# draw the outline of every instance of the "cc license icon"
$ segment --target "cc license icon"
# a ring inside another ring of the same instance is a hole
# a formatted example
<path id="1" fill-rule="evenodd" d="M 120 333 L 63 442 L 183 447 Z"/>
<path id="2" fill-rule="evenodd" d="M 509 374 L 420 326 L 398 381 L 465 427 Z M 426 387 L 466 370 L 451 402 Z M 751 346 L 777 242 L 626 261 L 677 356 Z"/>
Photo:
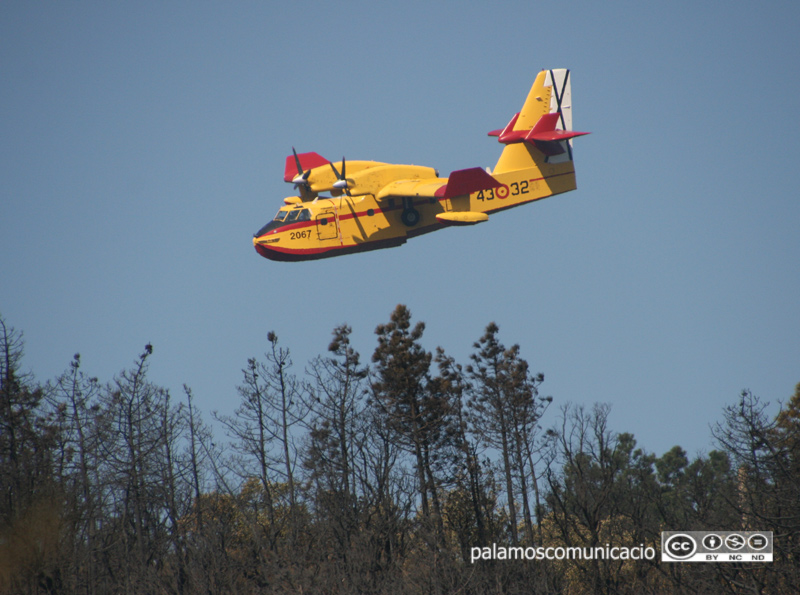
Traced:
<path id="1" fill-rule="evenodd" d="M 692 536 L 685 534 L 675 534 L 666 539 L 665 548 L 668 554 L 673 558 L 681 560 L 690 558 L 695 552 L 697 548 L 697 544 Z"/>

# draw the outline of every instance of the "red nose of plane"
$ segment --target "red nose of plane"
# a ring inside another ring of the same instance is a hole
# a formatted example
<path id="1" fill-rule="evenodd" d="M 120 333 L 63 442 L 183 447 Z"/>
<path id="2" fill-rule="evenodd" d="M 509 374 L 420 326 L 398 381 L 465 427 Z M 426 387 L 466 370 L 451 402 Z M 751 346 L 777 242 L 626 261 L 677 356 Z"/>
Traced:
<path id="1" fill-rule="evenodd" d="M 262 237 L 253 237 L 253 244 L 256 250 L 260 255 L 270 259 L 271 255 L 270 252 L 265 243 Z"/>
<path id="2" fill-rule="evenodd" d="M 280 240 L 274 236 L 266 236 L 257 236 L 253 238 L 253 244 L 258 254 L 270 260 L 276 261 L 295 260 L 292 254 L 270 247 L 271 244 L 277 244 Z"/>

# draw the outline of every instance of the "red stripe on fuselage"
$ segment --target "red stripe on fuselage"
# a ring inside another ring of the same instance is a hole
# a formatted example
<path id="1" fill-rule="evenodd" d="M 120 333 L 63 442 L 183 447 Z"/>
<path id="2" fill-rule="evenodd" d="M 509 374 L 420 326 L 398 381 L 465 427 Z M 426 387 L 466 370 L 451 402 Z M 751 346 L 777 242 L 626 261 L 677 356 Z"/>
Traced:
<path id="1" fill-rule="evenodd" d="M 406 242 L 406 236 L 387 240 L 379 240 L 357 244 L 341 246 L 335 246 L 320 248 L 308 248 L 304 249 L 290 248 L 267 247 L 257 244 L 256 249 L 259 254 L 268 259 L 276 261 L 294 261 L 313 260 L 336 256 L 399 246 Z"/>

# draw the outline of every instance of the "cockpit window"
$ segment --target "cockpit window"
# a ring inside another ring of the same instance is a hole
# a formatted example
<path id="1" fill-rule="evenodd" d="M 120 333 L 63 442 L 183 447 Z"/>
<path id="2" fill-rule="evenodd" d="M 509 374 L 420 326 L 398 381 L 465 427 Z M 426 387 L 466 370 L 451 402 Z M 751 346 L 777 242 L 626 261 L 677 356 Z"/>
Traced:
<path id="1" fill-rule="evenodd" d="M 309 209 L 297 209 L 288 212 L 288 215 L 285 220 L 285 223 L 289 223 L 306 221 L 310 221 L 311 218 Z"/>
<path id="2" fill-rule="evenodd" d="M 259 237 L 282 226 L 297 222 L 310 221 L 311 219 L 311 214 L 309 209 L 293 209 L 288 211 L 282 210 L 278 211 L 273 220 L 259 230 L 255 235 Z"/>

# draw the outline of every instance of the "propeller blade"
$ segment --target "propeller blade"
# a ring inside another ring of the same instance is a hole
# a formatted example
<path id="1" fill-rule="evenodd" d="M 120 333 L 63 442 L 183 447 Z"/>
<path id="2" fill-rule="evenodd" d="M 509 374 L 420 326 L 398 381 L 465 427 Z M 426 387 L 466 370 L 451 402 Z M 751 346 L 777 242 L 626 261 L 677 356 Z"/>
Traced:
<path id="1" fill-rule="evenodd" d="M 346 174 L 346 161 L 343 156 L 342 163 L 342 168 L 341 175 L 334 165 L 331 161 L 330 165 L 335 175 L 337 180 L 333 183 L 332 188 L 339 190 L 343 190 L 349 196 L 351 196 L 348 187 L 348 182 L 345 176 Z"/>
<path id="2" fill-rule="evenodd" d="M 302 176 L 304 172 L 303 171 L 298 155 L 294 147 L 292 147 L 292 149 L 297 169 L 298 176 Z"/>
<path id="3" fill-rule="evenodd" d="M 333 187 L 337 189 L 348 189 L 348 182 L 346 178 L 346 160 L 343 156 L 342 163 L 342 168 L 341 175 L 332 163 L 330 164 L 336 176 L 337 181 L 333 183 Z"/>
<path id="4" fill-rule="evenodd" d="M 297 175 L 291 180 L 297 190 L 301 186 L 309 186 L 307 181 L 310 174 L 312 170 L 304 171 L 302 168 L 301 162 L 294 146 L 292 148 L 295 162 L 297 170 Z"/>
<path id="5" fill-rule="evenodd" d="M 342 178 L 342 176 L 341 176 L 332 161 L 329 163 L 335 175 L 337 180 L 341 180 Z"/>

